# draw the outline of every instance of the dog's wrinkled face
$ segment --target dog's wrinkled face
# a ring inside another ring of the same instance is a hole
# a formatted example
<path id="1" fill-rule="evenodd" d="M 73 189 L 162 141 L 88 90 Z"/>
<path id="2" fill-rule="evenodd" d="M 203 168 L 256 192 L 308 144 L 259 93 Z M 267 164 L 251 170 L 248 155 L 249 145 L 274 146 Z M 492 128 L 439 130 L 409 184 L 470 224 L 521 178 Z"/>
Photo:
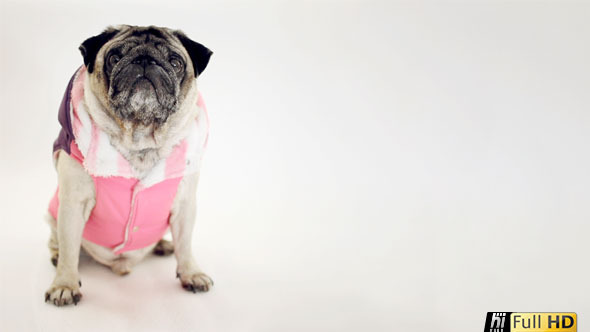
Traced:
<path id="1" fill-rule="evenodd" d="M 87 39 L 80 47 L 92 83 L 92 87 L 110 113 L 121 122 L 129 122 L 145 125 L 161 125 L 178 109 L 196 77 L 205 69 L 212 52 L 204 46 L 191 40 L 181 32 L 153 26 L 141 27 L 125 25 L 107 28 L 102 34 Z"/>

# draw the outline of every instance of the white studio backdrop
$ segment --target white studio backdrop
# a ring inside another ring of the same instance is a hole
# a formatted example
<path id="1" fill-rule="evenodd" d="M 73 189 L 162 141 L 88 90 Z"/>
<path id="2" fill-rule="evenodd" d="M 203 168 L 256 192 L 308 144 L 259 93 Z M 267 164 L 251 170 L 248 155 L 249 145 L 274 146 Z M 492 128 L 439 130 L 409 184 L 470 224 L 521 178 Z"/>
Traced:
<path id="1" fill-rule="evenodd" d="M 586 2 L 549 1 L 400 2 L 386 1 L 149 1 L 2 1 L 0 16 L 1 177 L 2 245 L 0 331 L 464 331 L 482 330 L 486 311 L 577 311 L 582 329 L 590 310 L 589 226 L 590 176 L 590 4 Z M 183 292 L 174 276 L 174 258 L 149 258 L 123 279 L 85 257 L 80 263 L 83 299 L 77 307 L 56 308 L 43 302 L 43 294 L 55 274 L 46 245 L 50 230 L 42 218 L 57 183 L 50 150 L 58 131 L 57 109 L 69 78 L 82 61 L 77 47 L 86 38 L 115 23 L 177 27 L 215 52 L 199 83 L 211 117 L 211 133 L 198 192 L 199 206 L 194 249 L 203 268 L 216 281 L 209 294 L 194 295 Z"/>

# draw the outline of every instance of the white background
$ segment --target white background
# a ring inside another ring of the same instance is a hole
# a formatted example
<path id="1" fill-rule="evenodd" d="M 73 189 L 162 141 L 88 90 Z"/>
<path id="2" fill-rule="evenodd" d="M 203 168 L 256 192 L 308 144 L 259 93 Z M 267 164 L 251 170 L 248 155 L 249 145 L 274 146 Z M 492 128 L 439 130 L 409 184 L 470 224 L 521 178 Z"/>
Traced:
<path id="1" fill-rule="evenodd" d="M 1 331 L 480 331 L 487 311 L 576 311 L 583 331 L 590 313 L 589 223 L 590 215 L 590 4 L 579 2 L 489 1 L 461 2 L 259 1 L 243 2 L 103 1 L 97 2 L 57 1 L 49 2 L 1 1 L 0 117 L 1 129 Z M 77 48 L 83 40 L 116 23 L 167 26 L 180 29 L 215 52 L 199 83 L 211 116 L 211 134 L 198 194 L 199 208 L 194 250 L 202 267 L 216 282 L 209 294 L 184 293 L 175 277 L 175 259 L 150 257 L 124 278 L 86 258 L 81 259 L 82 301 L 77 307 L 57 308 L 42 301 L 54 274 L 46 244 L 50 230 L 42 218 L 57 182 L 51 159 L 51 145 L 58 132 L 57 110 L 68 80 L 82 60 Z"/>

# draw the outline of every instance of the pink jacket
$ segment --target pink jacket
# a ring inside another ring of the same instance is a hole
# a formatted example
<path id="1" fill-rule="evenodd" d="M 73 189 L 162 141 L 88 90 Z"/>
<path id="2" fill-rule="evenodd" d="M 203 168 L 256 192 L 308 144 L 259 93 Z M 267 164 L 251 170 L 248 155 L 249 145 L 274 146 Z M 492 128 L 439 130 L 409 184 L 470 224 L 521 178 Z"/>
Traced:
<path id="1" fill-rule="evenodd" d="M 83 100 L 86 70 L 83 65 L 71 79 L 62 101 L 58 118 L 63 127 L 54 145 L 54 158 L 60 149 L 82 164 L 95 182 L 96 203 L 84 228 L 83 237 L 87 240 L 106 247 L 112 248 L 115 254 L 146 247 L 160 240 L 168 228 L 170 211 L 179 184 L 183 176 L 192 173 L 198 172 L 208 136 L 208 117 L 204 103 L 199 94 L 195 107 L 200 108 L 194 125 L 188 136 L 177 144 L 170 155 L 159 163 L 147 176 L 140 179 L 134 176 L 133 171 L 128 162 L 108 143 L 108 136 L 99 129 L 87 114 Z M 57 220 L 59 206 L 58 187 L 49 205 L 49 213 Z"/>

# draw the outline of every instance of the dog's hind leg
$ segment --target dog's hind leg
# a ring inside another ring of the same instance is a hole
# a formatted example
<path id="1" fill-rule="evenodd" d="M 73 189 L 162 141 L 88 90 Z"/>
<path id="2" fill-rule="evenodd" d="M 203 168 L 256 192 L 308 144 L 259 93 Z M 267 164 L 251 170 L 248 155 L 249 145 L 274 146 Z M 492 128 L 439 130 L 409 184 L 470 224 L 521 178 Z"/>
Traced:
<path id="1" fill-rule="evenodd" d="M 153 250 L 156 244 L 151 245 L 140 249 L 133 250 L 120 254 L 114 254 L 112 249 L 91 242 L 83 238 L 82 242 L 82 246 L 84 249 L 92 258 L 100 263 L 110 267 L 113 272 L 121 276 L 129 274 L 134 266 L 142 260 L 149 253 Z"/>
<path id="2" fill-rule="evenodd" d="M 166 256 L 170 255 L 174 253 L 174 246 L 172 242 L 164 239 L 161 239 L 154 248 L 153 252 L 155 255 L 162 256 Z"/>
<path id="3" fill-rule="evenodd" d="M 117 256 L 110 265 L 112 271 L 117 274 L 122 276 L 130 273 L 132 268 L 138 263 L 145 258 L 148 253 L 154 251 L 155 244 L 154 244 L 147 247 L 130 251 Z"/>
<path id="4" fill-rule="evenodd" d="M 111 270 L 115 273 L 121 276 L 122 276 L 126 275 L 130 273 L 134 264 L 135 263 L 130 260 L 131 259 L 121 256 L 113 260 L 113 261 L 110 266 Z"/>

